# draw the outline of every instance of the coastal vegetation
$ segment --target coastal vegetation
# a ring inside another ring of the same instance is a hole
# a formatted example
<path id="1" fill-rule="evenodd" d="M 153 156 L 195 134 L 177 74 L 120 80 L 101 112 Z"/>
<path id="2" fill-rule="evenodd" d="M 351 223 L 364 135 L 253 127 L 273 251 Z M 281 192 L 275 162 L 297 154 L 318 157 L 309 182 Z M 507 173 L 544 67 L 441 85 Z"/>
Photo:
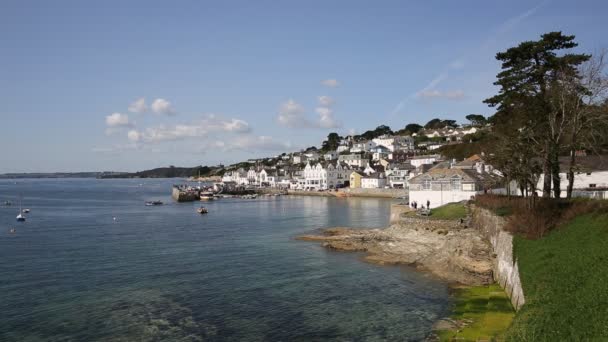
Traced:
<path id="1" fill-rule="evenodd" d="M 517 315 L 507 333 L 507 339 L 511 341 L 557 341 L 604 340 L 608 334 L 608 283 L 606 277 L 608 268 L 608 213 L 601 211 L 576 217 L 571 222 L 561 225 L 547 236 L 537 240 L 531 240 L 520 237 L 515 237 L 514 252 L 518 259 L 520 273 L 526 298 L 526 303 Z"/>
<path id="2" fill-rule="evenodd" d="M 431 213 L 430 217 L 435 219 L 450 220 L 455 220 L 462 219 L 466 218 L 467 214 L 466 208 L 464 204 L 459 202 L 460 203 L 451 203 L 432 209 L 431 208 Z"/>
<path id="3" fill-rule="evenodd" d="M 506 331 L 514 317 L 515 312 L 507 296 L 501 287 L 497 284 L 491 285 L 457 288 L 454 293 L 455 302 L 449 322 L 454 322 L 449 325 L 449 329 L 443 329 L 435 332 L 441 341 L 477 341 L 482 340 L 486 341 L 503 340 Z"/>

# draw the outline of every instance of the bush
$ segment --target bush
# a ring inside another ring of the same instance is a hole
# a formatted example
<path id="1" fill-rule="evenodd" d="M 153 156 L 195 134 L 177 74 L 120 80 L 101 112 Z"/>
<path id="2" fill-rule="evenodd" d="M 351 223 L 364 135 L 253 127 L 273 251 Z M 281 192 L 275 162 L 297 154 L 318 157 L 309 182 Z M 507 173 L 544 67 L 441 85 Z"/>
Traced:
<path id="1" fill-rule="evenodd" d="M 537 198 L 531 197 L 526 198 L 520 197 L 511 197 L 500 195 L 485 194 L 476 197 L 475 202 L 478 206 L 491 210 L 499 216 L 507 217 L 507 222 L 505 230 L 518 234 L 528 239 L 537 239 L 542 237 L 559 225 L 563 224 L 568 222 L 577 216 L 596 211 L 605 210 L 608 208 L 608 202 L 589 199 L 570 199 Z"/>

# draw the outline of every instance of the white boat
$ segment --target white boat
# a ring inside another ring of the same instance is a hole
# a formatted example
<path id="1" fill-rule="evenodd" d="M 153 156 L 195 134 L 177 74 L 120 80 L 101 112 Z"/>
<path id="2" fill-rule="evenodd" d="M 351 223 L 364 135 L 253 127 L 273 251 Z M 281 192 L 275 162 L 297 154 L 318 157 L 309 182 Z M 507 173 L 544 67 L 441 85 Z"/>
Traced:
<path id="1" fill-rule="evenodd" d="M 211 192 L 201 192 L 200 195 L 200 201 L 207 201 L 214 200 L 215 198 L 214 194 Z"/>
<path id="2" fill-rule="evenodd" d="M 26 208 L 22 210 L 22 213 L 29 213 L 30 211 L 30 209 L 28 208 Z"/>
<path id="3" fill-rule="evenodd" d="M 22 214 L 23 212 L 22 205 L 22 201 L 20 196 L 19 210 L 19 214 L 16 216 L 16 220 L 20 222 L 24 222 L 26 219 L 24 215 Z"/>
<path id="4" fill-rule="evenodd" d="M 197 209 L 197 212 L 200 214 L 207 214 L 208 212 L 208 211 L 205 207 L 201 207 Z"/>

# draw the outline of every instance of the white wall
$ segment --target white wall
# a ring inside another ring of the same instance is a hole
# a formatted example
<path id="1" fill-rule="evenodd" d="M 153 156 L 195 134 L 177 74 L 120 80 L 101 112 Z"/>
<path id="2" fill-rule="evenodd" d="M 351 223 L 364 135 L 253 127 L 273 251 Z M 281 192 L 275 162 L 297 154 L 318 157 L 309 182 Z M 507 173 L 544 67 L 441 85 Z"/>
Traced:
<path id="1" fill-rule="evenodd" d="M 443 205 L 449 203 L 455 202 L 459 202 L 465 200 L 470 200 L 471 196 L 475 196 L 478 192 L 474 191 L 434 191 L 430 190 L 414 191 L 409 190 L 409 199 L 410 203 L 416 201 L 419 209 L 423 204 L 426 207 L 427 200 L 430 201 L 430 207 L 435 208 Z"/>
<path id="2" fill-rule="evenodd" d="M 589 184 L 596 184 L 597 188 L 602 188 L 608 187 L 608 171 L 596 171 L 598 172 L 593 172 L 589 175 L 586 173 L 574 174 L 574 185 L 573 189 L 584 189 L 589 188 Z M 568 185 L 568 181 L 566 173 L 560 173 L 560 188 L 562 192 L 561 197 L 565 197 Z M 541 175 L 538 182 L 537 187 L 537 193 L 540 197 L 542 194 L 543 185 L 544 179 L 544 175 Z"/>

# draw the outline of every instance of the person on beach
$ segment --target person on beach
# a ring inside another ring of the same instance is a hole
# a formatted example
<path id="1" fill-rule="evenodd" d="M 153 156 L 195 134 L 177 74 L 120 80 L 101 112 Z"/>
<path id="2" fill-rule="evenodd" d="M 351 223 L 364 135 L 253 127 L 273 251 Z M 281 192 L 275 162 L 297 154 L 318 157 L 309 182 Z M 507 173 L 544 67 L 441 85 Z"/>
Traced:
<path id="1" fill-rule="evenodd" d="M 430 208 L 430 202 L 431 201 L 427 200 L 427 208 Z"/>

